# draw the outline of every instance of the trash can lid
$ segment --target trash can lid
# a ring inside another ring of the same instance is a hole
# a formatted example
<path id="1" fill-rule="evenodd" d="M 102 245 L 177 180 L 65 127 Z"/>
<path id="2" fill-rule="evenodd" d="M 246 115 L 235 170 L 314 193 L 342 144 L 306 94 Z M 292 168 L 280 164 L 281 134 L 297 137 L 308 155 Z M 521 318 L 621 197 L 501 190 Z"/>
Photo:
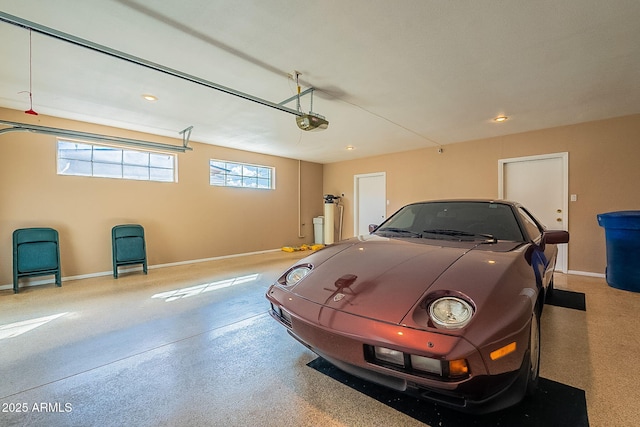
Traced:
<path id="1" fill-rule="evenodd" d="M 610 212 L 597 215 L 598 224 L 602 227 L 606 228 L 619 229 L 640 230 L 640 210 L 629 210 L 623 211 Z"/>

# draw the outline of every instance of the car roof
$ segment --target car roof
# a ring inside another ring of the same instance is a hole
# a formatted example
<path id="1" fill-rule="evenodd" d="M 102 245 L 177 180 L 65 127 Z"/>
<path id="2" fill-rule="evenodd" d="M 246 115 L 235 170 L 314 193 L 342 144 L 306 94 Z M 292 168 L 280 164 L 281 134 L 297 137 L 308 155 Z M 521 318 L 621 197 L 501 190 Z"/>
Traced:
<path id="1" fill-rule="evenodd" d="M 475 199 L 471 198 L 469 199 L 439 199 L 427 200 L 410 203 L 411 204 L 436 203 L 462 203 L 471 202 L 488 203 L 503 204 L 518 207 L 522 205 L 517 202 L 508 200 L 498 199 Z"/>

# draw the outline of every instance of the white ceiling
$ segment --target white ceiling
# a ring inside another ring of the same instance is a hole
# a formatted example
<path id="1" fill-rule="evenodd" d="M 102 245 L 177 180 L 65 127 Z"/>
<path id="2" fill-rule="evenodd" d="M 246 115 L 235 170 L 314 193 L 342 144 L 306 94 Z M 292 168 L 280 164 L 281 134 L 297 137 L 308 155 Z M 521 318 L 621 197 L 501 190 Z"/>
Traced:
<path id="1" fill-rule="evenodd" d="M 178 132 L 193 124 L 192 141 L 323 163 L 478 139 L 619 116 L 640 113 L 640 0 L 326 0 L 308 1 L 278 0 L 83 0 L 0 0 L 0 11 L 278 104 L 296 93 L 295 84 L 288 76 L 299 70 L 302 90 L 314 86 L 313 111 L 327 117 L 330 123 L 326 131 L 305 132 L 298 129 L 293 115 L 36 33 L 32 35 L 32 78 L 33 108 L 40 113 L 180 138 Z M 0 21 L 0 106 L 24 111 L 29 108 L 29 86 L 29 30 Z M 503 124 L 494 123 L 491 118 L 505 113 L 510 119 Z M 146 92 L 160 98 L 154 104 L 141 99 Z M 302 110 L 309 111 L 310 96 L 302 97 Z"/>

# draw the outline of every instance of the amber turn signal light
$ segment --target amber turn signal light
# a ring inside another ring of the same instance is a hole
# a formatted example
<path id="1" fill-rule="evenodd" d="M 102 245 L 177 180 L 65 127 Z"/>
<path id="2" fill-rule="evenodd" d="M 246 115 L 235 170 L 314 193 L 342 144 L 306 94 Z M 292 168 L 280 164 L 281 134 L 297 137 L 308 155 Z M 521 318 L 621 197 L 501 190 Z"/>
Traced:
<path id="1" fill-rule="evenodd" d="M 466 359 L 459 359 L 455 360 L 449 361 L 449 374 L 451 377 L 466 376 L 469 371 Z"/>
<path id="2" fill-rule="evenodd" d="M 490 353 L 490 356 L 491 360 L 496 360 L 505 356 L 515 351 L 516 349 L 516 342 L 513 342 L 509 344 L 494 351 Z"/>

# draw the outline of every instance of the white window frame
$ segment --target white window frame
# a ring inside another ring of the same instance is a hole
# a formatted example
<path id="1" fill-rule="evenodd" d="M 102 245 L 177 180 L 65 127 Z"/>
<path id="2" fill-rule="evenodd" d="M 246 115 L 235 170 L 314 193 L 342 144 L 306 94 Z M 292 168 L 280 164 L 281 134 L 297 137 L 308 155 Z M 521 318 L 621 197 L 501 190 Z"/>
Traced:
<path id="1" fill-rule="evenodd" d="M 210 159 L 209 165 L 210 169 L 209 182 L 210 186 L 237 188 L 248 188 L 260 190 L 275 190 L 275 167 L 218 159 Z M 267 173 L 267 178 L 263 175 Z M 269 185 L 264 185 L 266 181 Z"/>
<path id="2" fill-rule="evenodd" d="M 176 154 L 140 149 L 133 149 L 125 147 L 94 143 L 83 141 L 58 138 L 57 143 L 57 175 L 121 179 L 156 182 L 177 182 L 177 158 Z M 64 145 L 75 145 L 77 151 L 64 154 Z M 79 151 L 80 148 L 86 151 Z M 143 160 L 146 155 L 146 161 Z"/>

